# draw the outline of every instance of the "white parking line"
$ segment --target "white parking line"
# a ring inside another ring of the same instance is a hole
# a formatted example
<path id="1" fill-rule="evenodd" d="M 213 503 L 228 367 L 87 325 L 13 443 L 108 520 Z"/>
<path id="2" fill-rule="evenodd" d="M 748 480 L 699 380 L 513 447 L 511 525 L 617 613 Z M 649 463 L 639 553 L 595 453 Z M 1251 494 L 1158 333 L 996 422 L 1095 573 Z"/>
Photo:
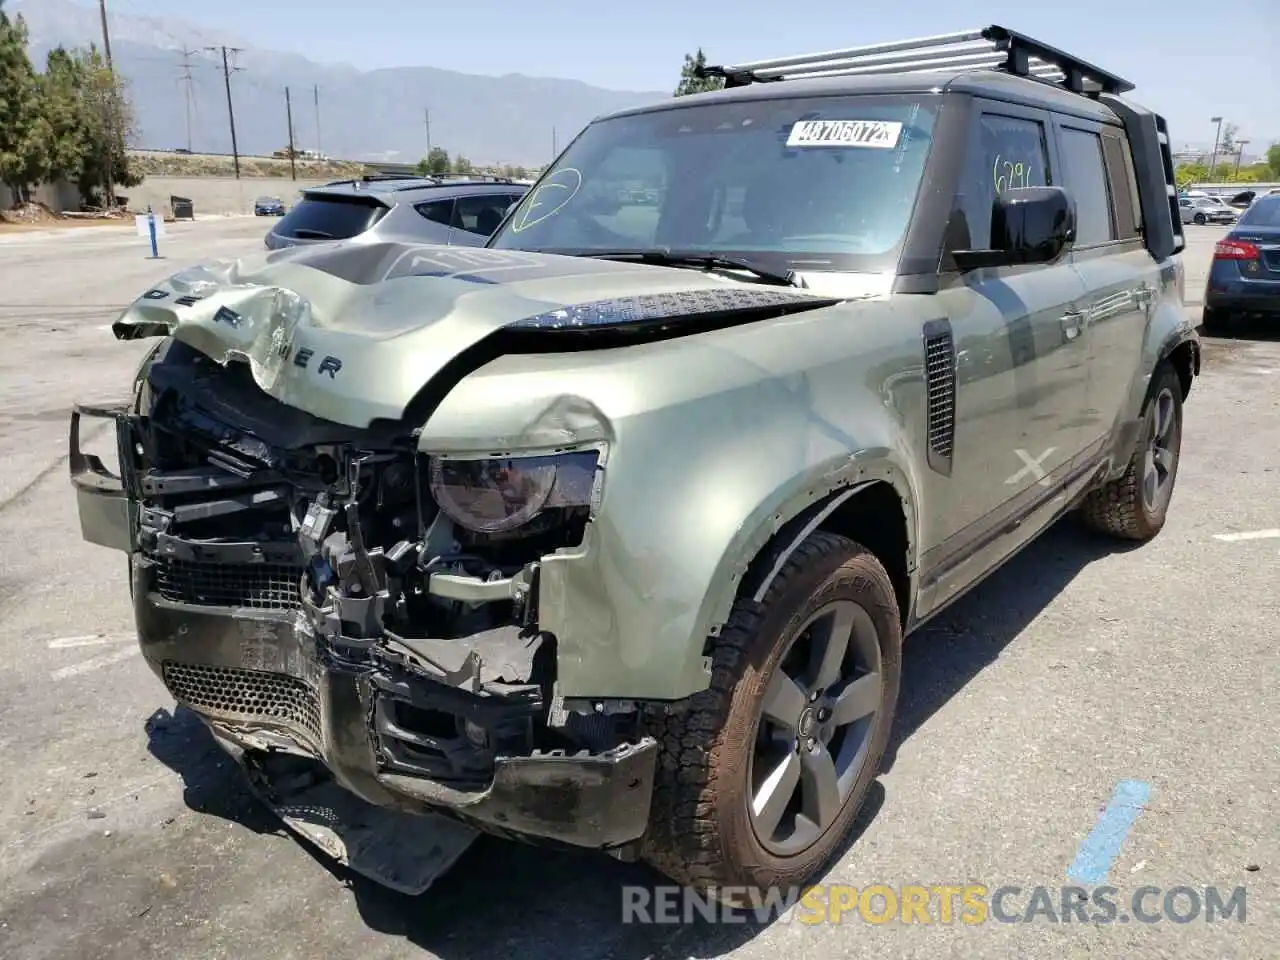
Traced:
<path id="1" fill-rule="evenodd" d="M 1258 530 L 1214 535 L 1215 539 L 1225 542 L 1237 542 L 1264 539 L 1271 539 L 1280 538 L 1280 528 Z"/>
<path id="2" fill-rule="evenodd" d="M 76 636 L 57 638 L 49 641 L 47 645 L 49 649 L 64 649 L 88 646 L 102 645 L 114 643 L 132 642 L 136 639 L 133 635 L 125 634 L 115 635 L 95 634 L 91 635 Z"/>
<path id="3" fill-rule="evenodd" d="M 92 672 L 125 660 L 137 655 L 140 651 L 138 645 L 131 645 L 103 655 L 53 671 L 49 676 L 54 680 L 62 680 Z"/>

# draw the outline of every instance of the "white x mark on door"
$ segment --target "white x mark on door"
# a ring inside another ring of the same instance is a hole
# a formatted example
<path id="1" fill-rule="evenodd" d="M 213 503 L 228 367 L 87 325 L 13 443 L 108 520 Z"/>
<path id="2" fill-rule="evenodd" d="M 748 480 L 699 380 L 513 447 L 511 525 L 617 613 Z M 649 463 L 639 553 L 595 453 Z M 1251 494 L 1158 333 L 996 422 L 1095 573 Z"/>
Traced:
<path id="1" fill-rule="evenodd" d="M 1024 467 L 1005 481 L 1005 485 L 1011 485 L 1019 482 L 1025 478 L 1032 477 L 1040 486 L 1048 486 L 1051 481 L 1042 464 L 1057 448 L 1051 447 L 1038 457 L 1034 458 L 1024 450 L 1020 449 L 1015 450 L 1016 455 L 1024 462 Z"/>

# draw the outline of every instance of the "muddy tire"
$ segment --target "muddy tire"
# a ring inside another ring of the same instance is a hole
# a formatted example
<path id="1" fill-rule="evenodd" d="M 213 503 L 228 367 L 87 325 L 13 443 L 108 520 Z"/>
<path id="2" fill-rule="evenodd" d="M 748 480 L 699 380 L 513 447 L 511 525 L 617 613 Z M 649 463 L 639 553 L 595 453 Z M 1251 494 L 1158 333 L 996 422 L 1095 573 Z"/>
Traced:
<path id="1" fill-rule="evenodd" d="M 1089 493 L 1080 506 L 1079 514 L 1086 526 L 1093 530 L 1110 536 L 1133 541 L 1148 541 L 1159 533 L 1165 522 L 1176 479 L 1182 431 L 1182 387 L 1176 372 L 1167 364 L 1162 364 L 1153 378 L 1144 409 L 1142 429 L 1124 474 L 1120 477 Z"/>
<path id="2" fill-rule="evenodd" d="M 714 647 L 711 686 L 694 697 L 687 711 L 654 721 L 653 733 L 661 742 L 658 778 L 642 857 L 677 882 L 731 901 L 722 888 L 787 888 L 811 882 L 846 844 L 886 748 L 899 689 L 902 630 L 894 588 L 882 564 L 862 546 L 831 533 L 812 533 L 790 557 L 760 603 L 740 599 Z"/>

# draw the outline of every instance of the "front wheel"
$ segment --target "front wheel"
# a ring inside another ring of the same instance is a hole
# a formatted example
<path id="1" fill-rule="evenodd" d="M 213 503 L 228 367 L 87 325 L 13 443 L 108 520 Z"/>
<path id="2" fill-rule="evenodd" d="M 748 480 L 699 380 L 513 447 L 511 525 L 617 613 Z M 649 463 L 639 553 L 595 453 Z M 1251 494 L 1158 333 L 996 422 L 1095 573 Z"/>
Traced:
<path id="1" fill-rule="evenodd" d="M 1088 527 L 1102 533 L 1127 540 L 1146 541 L 1155 537 L 1164 526 L 1176 479 L 1182 432 L 1182 387 L 1176 372 L 1167 363 L 1160 366 L 1153 379 L 1144 413 L 1142 430 L 1123 475 L 1090 492 L 1081 504 L 1080 515 Z"/>
<path id="2" fill-rule="evenodd" d="M 758 891 L 806 885 L 846 844 L 887 745 L 899 687 L 902 632 L 896 595 L 886 570 L 872 553 L 848 539 L 820 531 L 809 536 L 788 560 L 760 604 L 740 602 L 715 645 L 711 686 L 694 697 L 687 712 L 664 718 L 656 731 L 662 750 L 644 859 L 679 883 L 706 891 L 734 887 Z"/>
<path id="3" fill-rule="evenodd" d="M 1216 334 L 1224 332 L 1228 329 L 1229 317 L 1224 311 L 1206 306 L 1202 310 L 1202 326 L 1205 333 Z"/>
<path id="4" fill-rule="evenodd" d="M 1195 214 L 1193 218 L 1193 222 L 1198 225 L 1202 225 L 1206 224 L 1207 220 L 1203 214 Z"/>

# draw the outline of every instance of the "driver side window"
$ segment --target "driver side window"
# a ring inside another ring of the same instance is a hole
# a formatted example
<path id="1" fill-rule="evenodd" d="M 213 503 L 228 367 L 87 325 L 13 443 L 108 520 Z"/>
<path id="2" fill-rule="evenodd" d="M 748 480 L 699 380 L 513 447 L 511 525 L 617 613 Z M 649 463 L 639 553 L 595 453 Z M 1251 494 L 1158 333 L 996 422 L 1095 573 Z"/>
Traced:
<path id="1" fill-rule="evenodd" d="M 1038 121 L 984 111 L 978 118 L 968 140 L 964 167 L 947 230 L 944 257 L 944 269 L 954 268 L 949 255 L 953 250 L 990 248 L 992 208 L 996 199 L 1008 189 L 1053 185 L 1044 124 Z"/>

